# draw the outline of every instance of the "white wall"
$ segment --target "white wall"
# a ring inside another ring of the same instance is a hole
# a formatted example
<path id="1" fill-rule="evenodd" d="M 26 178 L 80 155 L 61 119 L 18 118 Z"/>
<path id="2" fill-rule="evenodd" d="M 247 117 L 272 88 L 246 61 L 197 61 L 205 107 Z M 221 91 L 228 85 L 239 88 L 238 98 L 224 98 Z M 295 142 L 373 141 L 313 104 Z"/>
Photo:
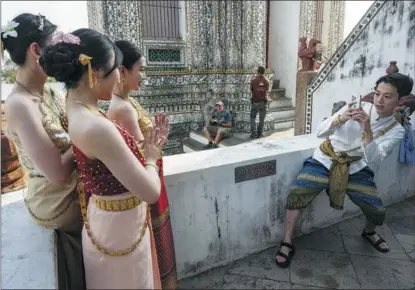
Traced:
<path id="1" fill-rule="evenodd" d="M 291 184 L 301 167 L 303 162 L 322 141 L 311 135 L 303 135 L 283 139 L 268 141 L 257 141 L 236 146 L 165 157 L 165 180 L 170 206 L 178 275 L 182 278 L 196 274 L 216 266 L 222 265 L 277 244 L 282 238 L 286 198 Z M 22 200 L 23 196 L 21 192 L 2 195 L 2 259 L 8 262 L 2 264 L 2 288 L 17 289 L 26 289 L 33 288 L 52 289 L 56 283 L 53 248 L 53 231 L 44 229 L 32 222 Z M 397 147 L 391 156 L 383 162 L 389 166 L 377 166 L 374 170 L 379 192 L 387 205 L 415 195 L 415 166 L 406 166 L 397 162 Z M 303 211 L 296 234 L 306 233 L 338 222 L 360 213 L 359 209 L 346 198 L 345 209 L 341 211 L 331 209 L 326 194 L 322 193 L 313 201 L 312 205 Z M 276 175 L 243 182 L 235 183 L 234 168 L 276 159 Z"/>
<path id="2" fill-rule="evenodd" d="M 356 96 L 365 95 L 373 90 L 376 80 L 380 77 L 385 74 L 390 61 L 396 61 L 401 73 L 408 74 L 413 78 L 415 77 L 415 41 L 408 40 L 411 33 L 415 28 L 415 22 L 410 20 L 411 11 L 415 14 L 415 5 L 410 6 L 411 1 L 394 1 L 397 6 L 396 12 L 392 14 L 388 3 L 383 6 L 376 16 L 359 36 L 315 92 L 313 96 L 312 125 L 312 133 L 320 122 L 331 114 L 332 106 L 333 103 L 343 100 L 347 102 L 351 101 L 352 95 Z"/>
<path id="3" fill-rule="evenodd" d="M 273 141 L 253 142 L 226 148 L 165 157 L 165 179 L 170 205 L 178 271 L 180 278 L 193 275 L 207 269 L 225 264 L 253 253 L 275 245 L 283 238 L 283 221 L 285 213 L 285 204 L 291 183 L 296 176 L 306 158 L 311 156 L 314 150 L 322 140 L 310 135 L 302 135 Z M 415 167 L 398 164 L 397 150 L 383 163 L 388 165 L 374 168 L 379 191 L 387 204 L 400 201 L 415 194 Z M 309 208 L 303 211 L 302 218 L 299 223 L 297 234 L 304 233 L 333 224 L 360 213 L 359 209 L 346 198 L 345 211 L 330 209 L 327 194 L 321 193 Z M 276 175 L 239 183 L 235 183 L 235 167 L 243 166 L 276 159 L 277 166 Z"/>
<path id="4" fill-rule="evenodd" d="M 300 1 L 270 1 L 269 39 L 268 56 L 268 64 L 274 71 L 274 79 L 280 79 L 280 87 L 286 89 L 286 95 L 288 98 L 292 98 L 293 105 L 295 105 L 296 83 L 297 61 L 298 59 L 297 54 L 298 50 L 299 34 Z"/>

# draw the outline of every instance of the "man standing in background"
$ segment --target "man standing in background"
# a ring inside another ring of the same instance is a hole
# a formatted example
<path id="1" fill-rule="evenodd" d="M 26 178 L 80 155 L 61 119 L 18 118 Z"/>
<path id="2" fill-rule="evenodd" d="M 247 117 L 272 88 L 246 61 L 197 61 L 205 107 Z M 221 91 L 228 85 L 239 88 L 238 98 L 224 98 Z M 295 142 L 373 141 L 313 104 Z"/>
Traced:
<path id="1" fill-rule="evenodd" d="M 263 138 L 263 129 L 266 112 L 267 97 L 269 88 L 269 81 L 264 77 L 265 67 L 259 66 L 257 70 L 257 75 L 251 81 L 251 90 L 252 94 L 251 103 L 252 104 L 251 109 L 250 115 L 251 121 L 251 138 Z M 259 111 L 259 123 L 256 129 L 256 116 Z"/>

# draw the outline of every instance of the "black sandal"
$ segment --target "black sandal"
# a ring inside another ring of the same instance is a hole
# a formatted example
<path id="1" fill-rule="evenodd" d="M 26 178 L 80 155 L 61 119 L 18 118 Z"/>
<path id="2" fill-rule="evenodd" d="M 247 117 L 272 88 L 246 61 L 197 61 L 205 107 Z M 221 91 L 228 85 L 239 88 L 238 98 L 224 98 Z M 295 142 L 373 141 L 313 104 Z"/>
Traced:
<path id="1" fill-rule="evenodd" d="M 362 234 L 361 234 L 363 238 L 370 242 L 371 245 L 377 250 L 384 253 L 388 252 L 391 250 L 388 248 L 381 248 L 380 245 L 381 243 L 385 243 L 386 245 L 386 241 L 379 235 L 377 236 L 379 237 L 378 241 L 374 242 L 368 237 L 377 234 L 376 230 L 368 233 L 363 230 Z"/>
<path id="2" fill-rule="evenodd" d="M 283 242 L 282 242 L 280 246 L 281 247 L 285 246 L 286 247 L 290 249 L 290 251 L 288 255 L 285 254 L 280 251 L 278 251 L 275 258 L 275 262 L 278 267 L 283 268 L 283 269 L 288 268 L 295 253 L 295 247 L 291 244 Z M 286 259 L 284 262 L 279 262 L 277 259 L 277 255 Z"/>

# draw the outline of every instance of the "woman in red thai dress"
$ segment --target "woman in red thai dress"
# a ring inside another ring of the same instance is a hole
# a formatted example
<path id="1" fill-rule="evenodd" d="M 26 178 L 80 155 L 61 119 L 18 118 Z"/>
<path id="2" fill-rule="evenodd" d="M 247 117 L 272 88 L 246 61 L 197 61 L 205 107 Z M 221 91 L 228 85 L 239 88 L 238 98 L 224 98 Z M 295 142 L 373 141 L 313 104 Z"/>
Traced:
<path id="1" fill-rule="evenodd" d="M 99 110 L 98 99 L 110 101 L 115 85 L 120 81 L 118 68 L 122 60 L 122 55 L 118 48 L 105 36 L 91 29 L 79 29 L 66 38 L 66 41 L 47 47 L 42 54 L 40 62 L 45 72 L 59 81 L 64 82 L 68 90 L 66 107 L 67 111 L 69 134 L 71 138 L 76 162 L 81 174 L 81 178 L 84 184 L 84 191 L 80 190 L 81 208 L 84 220 L 82 240 L 85 274 L 87 289 L 160 289 L 161 285 L 149 213 L 149 204 L 157 202 L 161 189 L 160 180 L 156 163 L 158 154 L 164 144 L 158 141 L 159 128 L 155 126 L 149 132 L 142 147 L 137 144 L 131 134 L 115 123 Z"/>
<path id="2" fill-rule="evenodd" d="M 149 130 L 151 130 L 153 123 L 150 116 L 133 97 L 129 97 L 130 91 L 139 91 L 144 78 L 145 63 L 141 53 L 135 45 L 130 42 L 121 40 L 116 42 L 116 44 L 123 54 L 123 61 L 120 67 L 120 82 L 116 87 L 107 113 L 109 117 L 132 134 L 137 142 L 142 143 Z M 151 205 L 151 209 L 152 227 L 154 234 L 162 285 L 162 289 L 176 289 L 178 285 L 174 245 L 172 229 L 169 208 L 169 204 L 164 183 L 163 164 L 162 155 L 161 153 L 156 163 L 159 168 L 161 184 L 161 190 L 160 197 L 157 203 Z M 167 143 L 167 137 L 169 132 L 168 119 L 164 114 L 155 114 L 155 124 L 166 124 L 160 127 L 160 139 Z"/>

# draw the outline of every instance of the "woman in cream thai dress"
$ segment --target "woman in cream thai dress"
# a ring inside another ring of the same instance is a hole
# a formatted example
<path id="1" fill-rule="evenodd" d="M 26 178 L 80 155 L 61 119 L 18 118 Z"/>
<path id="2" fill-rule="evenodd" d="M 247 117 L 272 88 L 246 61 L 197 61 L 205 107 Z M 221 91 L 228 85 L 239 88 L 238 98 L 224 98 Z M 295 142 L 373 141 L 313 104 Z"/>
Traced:
<path id="1" fill-rule="evenodd" d="M 116 41 L 116 44 L 123 54 L 123 62 L 120 68 L 120 76 L 121 80 L 116 88 L 108 110 L 108 116 L 132 134 L 137 142 L 142 143 L 148 131 L 152 128 L 153 124 L 150 116 L 147 111 L 143 109 L 135 99 L 129 96 L 130 92 L 139 90 L 144 79 L 144 60 L 140 52 L 135 45 L 127 41 Z M 157 161 L 161 183 L 161 190 L 160 197 L 157 203 L 151 205 L 151 211 L 152 227 L 154 234 L 162 285 L 163 289 L 176 289 L 178 285 L 174 245 L 172 229 L 170 217 L 169 204 L 164 183 L 164 179 L 162 155 L 160 155 Z M 163 114 L 155 114 L 155 125 L 160 128 L 160 138 L 166 144 L 169 130 L 169 125 L 168 118 Z"/>
<path id="2" fill-rule="evenodd" d="M 41 66 L 48 75 L 64 83 L 68 90 L 66 106 L 68 119 L 68 125 L 76 162 L 80 172 L 83 186 L 79 186 L 81 209 L 84 220 L 84 227 L 82 233 L 82 241 L 86 283 L 87 289 L 160 289 L 160 281 L 149 212 L 149 204 L 157 202 L 160 194 L 160 180 L 156 163 L 162 145 L 158 140 L 158 127 L 152 130 L 142 147 L 137 145 L 132 136 L 123 128 L 118 126 L 98 108 L 98 100 L 110 100 L 115 86 L 120 81 L 118 68 L 122 60 L 122 55 L 113 42 L 109 38 L 94 30 L 88 29 L 80 29 L 67 36 L 63 42 L 45 48 L 40 59 Z"/>
<path id="3" fill-rule="evenodd" d="M 2 31 L 1 36 L 2 44 L 18 67 L 15 86 L 6 101 L 5 108 L 7 119 L 7 134 L 10 140 L 15 144 L 21 164 L 25 168 L 28 175 L 28 183 L 24 198 L 25 204 L 30 215 L 34 222 L 46 228 L 55 230 L 55 244 L 57 257 L 58 289 L 84 289 L 84 276 L 81 243 L 81 232 L 82 222 L 79 201 L 76 190 L 78 176 L 75 170 L 75 164 L 70 140 L 67 131 L 63 97 L 56 91 L 44 85 L 47 77 L 39 64 L 40 51 L 53 41 L 52 36 L 57 28 L 43 16 L 25 13 L 14 18 Z"/>

